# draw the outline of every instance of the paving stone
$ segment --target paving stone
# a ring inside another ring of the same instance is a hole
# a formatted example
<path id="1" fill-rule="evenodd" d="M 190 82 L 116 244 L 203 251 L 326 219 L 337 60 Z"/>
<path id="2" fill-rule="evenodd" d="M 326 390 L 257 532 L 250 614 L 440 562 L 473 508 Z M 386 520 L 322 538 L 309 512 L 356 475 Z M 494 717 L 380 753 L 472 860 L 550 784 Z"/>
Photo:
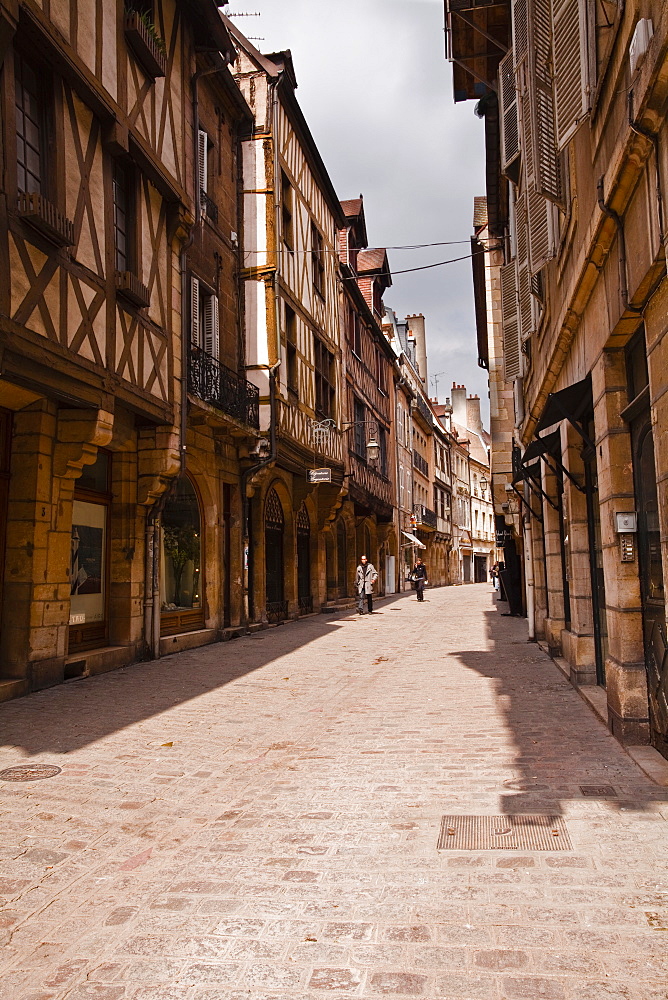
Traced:
<path id="1" fill-rule="evenodd" d="M 526 642 L 526 622 L 499 617 L 486 584 L 434 590 L 421 610 L 405 596 L 390 598 L 372 619 L 317 616 L 223 645 L 211 645 L 0 705 L 0 767 L 31 761 L 62 765 L 62 774 L 33 786 L 0 785 L 3 834 L 0 930 L 10 938 L 0 961 L 0 994 L 14 1000 L 366 1000 L 387 996 L 438 1000 L 668 1000 L 664 934 L 668 924 L 668 794 L 645 776 L 535 645 Z M 571 851 L 436 851 L 443 814 L 502 815 L 539 812 L 563 816 L 574 844 Z M 618 798 L 582 798 L 579 785 L 613 785 Z"/>

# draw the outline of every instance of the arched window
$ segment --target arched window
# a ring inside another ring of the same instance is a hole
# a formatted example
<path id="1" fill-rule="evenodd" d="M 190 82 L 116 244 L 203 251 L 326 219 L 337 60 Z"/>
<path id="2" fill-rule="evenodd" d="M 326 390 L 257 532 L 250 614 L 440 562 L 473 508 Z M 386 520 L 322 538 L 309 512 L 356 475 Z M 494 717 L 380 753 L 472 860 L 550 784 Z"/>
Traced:
<path id="1" fill-rule="evenodd" d="M 201 628 L 204 623 L 202 567 L 202 546 L 200 504 L 193 484 L 188 475 L 179 478 L 175 487 L 166 501 L 161 521 L 161 635 L 169 635 Z"/>
<path id="2" fill-rule="evenodd" d="M 298 600 L 300 614 L 307 614 L 313 612 L 313 600 L 311 592 L 310 561 L 310 540 L 311 528 L 309 514 L 303 501 L 296 518 L 298 578 Z"/>
<path id="3" fill-rule="evenodd" d="M 281 621 L 287 617 L 287 604 L 284 600 L 284 535 L 285 519 L 280 499 L 275 489 L 271 488 L 266 496 L 264 517 L 265 539 L 265 573 L 266 614 L 269 621 Z"/>

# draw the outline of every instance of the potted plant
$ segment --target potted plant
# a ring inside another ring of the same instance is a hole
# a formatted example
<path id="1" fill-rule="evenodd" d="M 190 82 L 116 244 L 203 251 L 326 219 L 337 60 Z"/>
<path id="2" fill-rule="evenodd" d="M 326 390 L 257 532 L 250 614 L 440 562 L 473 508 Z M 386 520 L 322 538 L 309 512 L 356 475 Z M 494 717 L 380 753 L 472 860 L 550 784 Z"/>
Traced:
<path id="1" fill-rule="evenodd" d="M 167 56 L 167 52 L 165 44 L 148 12 L 131 8 L 126 8 L 125 15 L 125 34 L 129 45 L 147 73 L 154 78 L 165 76 Z"/>

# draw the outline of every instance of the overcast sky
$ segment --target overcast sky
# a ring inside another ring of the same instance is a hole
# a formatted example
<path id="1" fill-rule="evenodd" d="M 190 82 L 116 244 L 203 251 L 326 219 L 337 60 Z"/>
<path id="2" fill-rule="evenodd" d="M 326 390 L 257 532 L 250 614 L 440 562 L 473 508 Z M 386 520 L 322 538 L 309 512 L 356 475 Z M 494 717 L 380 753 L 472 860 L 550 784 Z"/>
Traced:
<path id="1" fill-rule="evenodd" d="M 298 83 L 297 95 L 340 200 L 363 196 L 370 246 L 384 247 L 452 241 L 463 243 L 417 250 L 388 250 L 393 272 L 469 254 L 474 195 L 484 194 L 484 124 L 473 115 L 474 102 L 453 103 L 451 68 L 445 57 L 443 0 L 348 0 L 334 4 L 319 0 L 233 0 L 225 12 L 260 12 L 260 17 L 240 17 L 234 22 L 245 35 L 262 37 L 253 43 L 263 52 L 291 49 Z M 425 313 L 431 396 L 435 395 L 433 377 L 438 374 L 438 395 L 443 402 L 455 380 L 481 396 L 487 421 L 487 375 L 477 364 L 471 267 L 469 259 L 446 266 L 397 276 L 383 299 L 402 318 L 410 313 Z"/>

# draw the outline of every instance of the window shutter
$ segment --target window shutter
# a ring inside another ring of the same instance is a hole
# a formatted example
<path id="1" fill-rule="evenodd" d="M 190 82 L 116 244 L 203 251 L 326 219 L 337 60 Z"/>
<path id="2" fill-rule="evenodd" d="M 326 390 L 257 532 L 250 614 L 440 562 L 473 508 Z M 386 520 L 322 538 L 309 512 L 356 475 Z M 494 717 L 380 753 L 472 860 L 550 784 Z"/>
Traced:
<path id="1" fill-rule="evenodd" d="M 218 298 L 214 295 L 209 295 L 206 299 L 204 304 L 203 319 L 204 328 L 203 333 L 205 352 L 215 359 L 219 359 L 219 305 Z"/>
<path id="2" fill-rule="evenodd" d="M 526 56 L 528 52 L 528 0 L 513 0 L 512 11 L 513 33 L 513 46 L 516 65 L 519 65 Z"/>
<path id="3" fill-rule="evenodd" d="M 502 171 L 506 171 L 508 167 L 519 154 L 519 126 L 514 61 L 514 53 L 512 49 L 503 58 L 499 65 L 499 91 L 502 153 L 501 157 L 502 165 Z"/>
<path id="4" fill-rule="evenodd" d="M 561 197 L 561 183 L 559 154 L 556 146 L 551 66 L 551 0 L 529 0 L 528 11 L 528 54 L 519 72 L 521 107 L 522 143 L 528 188 L 552 200 L 559 201 Z"/>
<path id="5" fill-rule="evenodd" d="M 576 130 L 589 105 L 587 70 L 586 20 L 585 0 L 553 0 L 553 45 L 556 139 L 559 150 L 563 149 Z"/>
<path id="6" fill-rule="evenodd" d="M 510 263 L 501 267 L 500 279 L 501 285 L 502 315 L 504 375 L 505 381 L 512 381 L 520 376 L 520 362 L 517 282 L 516 261 Z"/>
<path id="7" fill-rule="evenodd" d="M 200 348 L 201 344 L 200 317 L 200 287 L 198 278 L 192 277 L 191 280 L 191 341 L 194 346 Z"/>
<path id="8" fill-rule="evenodd" d="M 516 211 L 517 241 L 517 292 L 519 307 L 518 329 L 520 340 L 526 340 L 533 333 L 533 314 L 530 284 L 530 233 L 528 215 L 528 203 L 531 197 L 540 200 L 545 206 L 545 200 L 534 194 L 523 194 L 517 198 Z"/>
<path id="9" fill-rule="evenodd" d="M 552 217 L 553 207 L 541 195 L 534 191 L 529 191 L 525 199 L 526 213 L 526 230 L 528 237 L 528 264 L 531 274 L 535 274 L 544 266 L 546 262 L 554 257 L 555 251 L 553 236 Z"/>
<path id="10" fill-rule="evenodd" d="M 198 162 L 197 166 L 198 174 L 198 183 L 197 202 L 200 207 L 200 214 L 203 214 L 203 205 L 202 192 L 206 195 L 208 187 L 208 160 L 207 156 L 208 148 L 208 134 L 204 131 L 199 129 L 198 136 Z"/>

